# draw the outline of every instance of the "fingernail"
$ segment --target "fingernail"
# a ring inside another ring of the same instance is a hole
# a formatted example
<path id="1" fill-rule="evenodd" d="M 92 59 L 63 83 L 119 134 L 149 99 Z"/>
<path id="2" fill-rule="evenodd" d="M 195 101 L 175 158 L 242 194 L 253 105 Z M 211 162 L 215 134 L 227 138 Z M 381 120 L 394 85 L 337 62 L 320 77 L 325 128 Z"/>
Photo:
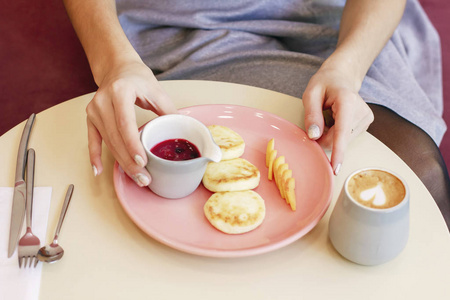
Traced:
<path id="1" fill-rule="evenodd" d="M 146 175 L 139 173 L 133 176 L 132 175 L 133 180 L 141 187 L 148 186 L 150 184 L 150 180 L 149 179 Z"/>
<path id="2" fill-rule="evenodd" d="M 318 139 L 320 136 L 320 129 L 315 123 L 308 128 L 308 137 L 313 140 Z"/>
<path id="3" fill-rule="evenodd" d="M 340 163 L 338 164 L 337 164 L 334 170 L 334 174 L 337 175 L 338 175 L 339 172 L 341 167 L 341 163 Z"/>
<path id="4" fill-rule="evenodd" d="M 94 177 L 96 177 L 98 175 L 98 171 L 95 165 L 92 165 L 93 173 L 94 173 Z"/>
<path id="5" fill-rule="evenodd" d="M 135 163 L 140 167 L 145 167 L 145 163 L 143 159 L 140 155 L 135 155 L 134 158 Z"/>

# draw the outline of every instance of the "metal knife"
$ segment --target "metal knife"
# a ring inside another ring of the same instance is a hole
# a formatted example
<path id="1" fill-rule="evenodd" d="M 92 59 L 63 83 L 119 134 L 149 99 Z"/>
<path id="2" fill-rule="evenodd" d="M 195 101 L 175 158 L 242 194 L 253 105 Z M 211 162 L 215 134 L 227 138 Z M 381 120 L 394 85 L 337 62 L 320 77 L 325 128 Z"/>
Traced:
<path id="1" fill-rule="evenodd" d="M 14 189 L 12 211 L 11 218 L 10 233 L 8 251 L 8 257 L 12 256 L 17 246 L 19 236 L 21 232 L 25 214 L 26 194 L 25 174 L 26 160 L 27 148 L 30 134 L 35 118 L 35 114 L 33 113 L 26 122 L 19 145 L 16 168 L 15 183 Z"/>

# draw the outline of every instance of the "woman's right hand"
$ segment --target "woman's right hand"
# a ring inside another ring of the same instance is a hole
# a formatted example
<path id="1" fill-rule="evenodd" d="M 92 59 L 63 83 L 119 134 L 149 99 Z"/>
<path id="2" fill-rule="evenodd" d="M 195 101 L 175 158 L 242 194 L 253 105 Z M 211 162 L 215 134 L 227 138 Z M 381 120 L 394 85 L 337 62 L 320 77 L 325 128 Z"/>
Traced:
<path id="1" fill-rule="evenodd" d="M 88 142 L 90 160 L 95 175 L 101 174 L 103 167 L 101 158 L 103 140 L 124 171 L 140 186 L 147 186 L 151 180 L 150 175 L 146 169 L 147 157 L 139 138 L 134 105 L 138 105 L 142 108 L 151 110 L 159 115 L 178 113 L 172 101 L 159 84 L 152 71 L 141 60 L 134 60 L 130 62 L 117 64 L 107 72 L 99 84 L 99 88 L 94 97 L 86 108 L 87 116 Z"/>

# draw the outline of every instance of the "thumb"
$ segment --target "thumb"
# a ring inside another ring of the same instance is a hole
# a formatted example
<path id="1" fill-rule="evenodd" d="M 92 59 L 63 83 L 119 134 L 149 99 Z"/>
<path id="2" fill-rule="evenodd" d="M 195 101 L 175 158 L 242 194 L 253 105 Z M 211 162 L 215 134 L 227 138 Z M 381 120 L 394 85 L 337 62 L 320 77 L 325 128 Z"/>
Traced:
<path id="1" fill-rule="evenodd" d="M 325 93 L 324 89 L 319 86 L 312 87 L 312 88 L 308 85 L 303 95 L 303 102 L 305 113 L 305 127 L 307 131 L 308 137 L 313 140 L 316 140 L 320 138 L 323 132 L 324 126 L 324 120 L 322 110 Z"/>

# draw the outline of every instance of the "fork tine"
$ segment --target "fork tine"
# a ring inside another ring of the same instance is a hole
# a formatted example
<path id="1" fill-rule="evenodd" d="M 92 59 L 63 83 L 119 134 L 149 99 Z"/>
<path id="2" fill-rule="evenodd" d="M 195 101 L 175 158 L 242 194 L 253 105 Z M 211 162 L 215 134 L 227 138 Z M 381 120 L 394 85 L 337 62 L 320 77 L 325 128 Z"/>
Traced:
<path id="1" fill-rule="evenodd" d="M 18 259 L 19 261 L 19 268 L 21 268 L 22 264 L 23 257 L 20 257 L 20 255 Z"/>
<path id="2" fill-rule="evenodd" d="M 37 256 L 34 256 L 34 267 L 35 269 L 37 265 L 39 261 L 39 260 Z"/>

